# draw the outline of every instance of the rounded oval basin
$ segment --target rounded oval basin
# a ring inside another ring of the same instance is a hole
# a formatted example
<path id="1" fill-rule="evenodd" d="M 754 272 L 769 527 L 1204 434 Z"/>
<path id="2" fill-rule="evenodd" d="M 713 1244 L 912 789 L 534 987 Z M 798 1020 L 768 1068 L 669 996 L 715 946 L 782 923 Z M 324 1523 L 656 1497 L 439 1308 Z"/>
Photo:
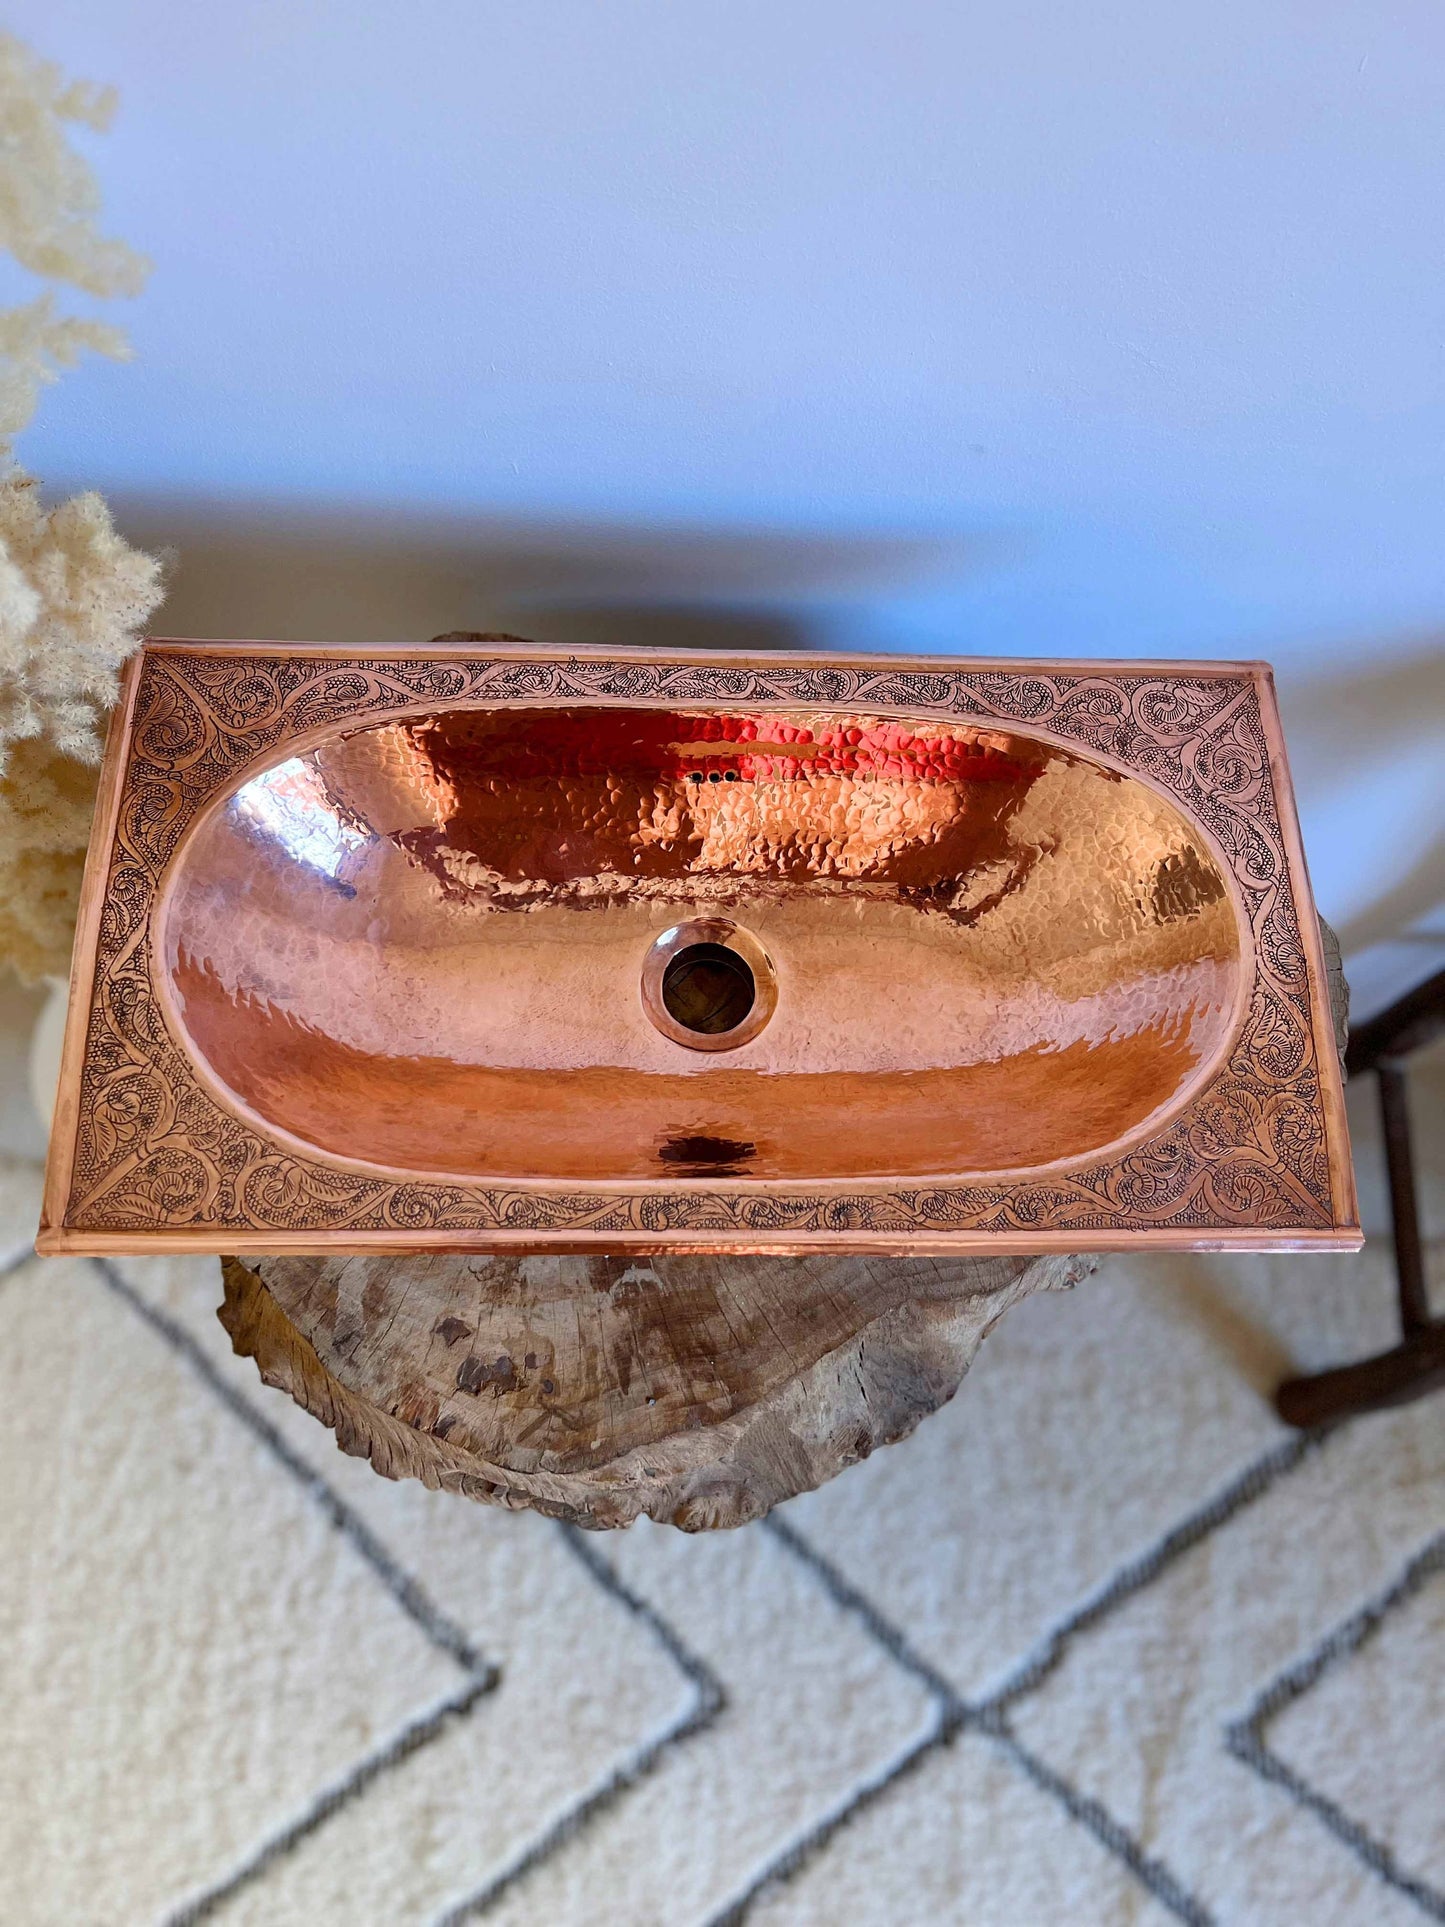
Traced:
<path id="1" fill-rule="evenodd" d="M 173 860 L 152 930 L 177 1037 L 222 1102 L 311 1151 L 388 1170 L 480 1179 L 859 1181 L 1022 1172 L 1087 1161 L 1153 1129 L 1216 1069 L 1235 1031 L 1246 973 L 1236 904 L 1203 835 L 1150 786 L 1039 739 L 961 724 L 837 713 L 733 713 L 597 707 L 442 711 L 335 735 L 250 777 L 201 818 Z M 650 1021 L 640 983 L 658 937 L 688 919 L 726 919 L 767 957 L 776 1006 L 735 1048 L 686 1049 Z"/>

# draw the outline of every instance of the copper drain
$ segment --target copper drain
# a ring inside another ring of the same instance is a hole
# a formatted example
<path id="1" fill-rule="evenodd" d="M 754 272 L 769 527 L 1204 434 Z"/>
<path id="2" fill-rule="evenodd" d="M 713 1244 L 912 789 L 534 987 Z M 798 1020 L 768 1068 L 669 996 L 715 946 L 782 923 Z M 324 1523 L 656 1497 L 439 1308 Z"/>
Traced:
<path id="1" fill-rule="evenodd" d="M 642 1003 L 652 1024 L 665 1036 L 686 1048 L 711 1051 L 736 1049 L 758 1035 L 772 1016 L 777 1000 L 776 978 L 771 959 L 752 935 L 725 918 L 700 918 L 669 927 L 653 942 L 644 961 L 641 984 Z"/>

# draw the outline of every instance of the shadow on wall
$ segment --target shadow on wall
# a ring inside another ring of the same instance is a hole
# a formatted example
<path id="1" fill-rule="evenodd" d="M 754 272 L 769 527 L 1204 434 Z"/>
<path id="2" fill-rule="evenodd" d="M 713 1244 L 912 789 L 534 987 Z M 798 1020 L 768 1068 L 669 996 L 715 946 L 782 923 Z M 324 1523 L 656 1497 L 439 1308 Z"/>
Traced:
<path id="1" fill-rule="evenodd" d="M 1018 540 L 1005 536 L 809 531 L 505 519 L 437 513 L 324 510 L 300 505 L 121 498 L 114 506 L 130 538 L 176 554 L 171 591 L 155 623 L 159 634 L 346 642 L 419 641 L 450 631 L 509 631 L 551 644 L 669 645 L 757 650 L 834 647 L 862 603 L 884 618 L 890 604 L 985 570 L 1027 567 Z M 1353 656 L 1364 666 L 1313 679 L 1290 671 L 1308 653 L 1303 644 L 1282 652 L 1279 692 L 1319 906 L 1340 930 L 1360 1015 L 1380 1007 L 1445 961 L 1445 652 L 1430 638 L 1363 642 Z"/>
<path id="2" fill-rule="evenodd" d="M 1445 964 L 1445 647 L 1433 636 L 1406 650 L 1396 644 L 1382 661 L 1376 645 L 1361 645 L 1360 658 L 1378 658 L 1369 668 L 1310 681 L 1281 680 L 1281 706 L 1299 806 L 1318 894 L 1327 915 L 1334 911 L 1350 977 L 1355 1017 L 1376 1011 Z"/>
<path id="3" fill-rule="evenodd" d="M 176 554 L 171 591 L 156 620 L 157 634 L 364 642 L 420 640 L 452 630 L 511 630 L 542 642 L 725 647 L 740 649 L 827 647 L 827 607 L 901 592 L 981 566 L 983 542 L 888 534 L 843 534 L 506 520 L 220 504 L 181 507 L 135 499 L 116 502 L 117 518 L 131 540 Z"/>

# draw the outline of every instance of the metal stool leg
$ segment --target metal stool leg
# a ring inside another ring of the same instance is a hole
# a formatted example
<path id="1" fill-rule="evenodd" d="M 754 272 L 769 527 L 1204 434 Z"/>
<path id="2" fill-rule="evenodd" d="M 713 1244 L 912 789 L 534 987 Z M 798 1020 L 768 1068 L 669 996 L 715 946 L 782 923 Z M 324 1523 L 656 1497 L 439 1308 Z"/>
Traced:
<path id="1" fill-rule="evenodd" d="M 1398 1059 L 1382 1058 L 1376 1062 L 1390 1191 L 1402 1337 L 1399 1347 L 1359 1363 L 1286 1381 L 1276 1391 L 1275 1404 L 1281 1419 L 1304 1429 L 1331 1423 L 1360 1413 L 1406 1403 L 1445 1386 L 1445 1321 L 1432 1320 L 1427 1295 L 1423 1250 L 1414 1180 L 1406 1072 Z"/>
<path id="2" fill-rule="evenodd" d="M 1385 1059 L 1378 1066 L 1380 1104 L 1389 1180 L 1402 1333 L 1407 1337 L 1431 1323 L 1415 1187 L 1406 1072 L 1398 1061 Z"/>

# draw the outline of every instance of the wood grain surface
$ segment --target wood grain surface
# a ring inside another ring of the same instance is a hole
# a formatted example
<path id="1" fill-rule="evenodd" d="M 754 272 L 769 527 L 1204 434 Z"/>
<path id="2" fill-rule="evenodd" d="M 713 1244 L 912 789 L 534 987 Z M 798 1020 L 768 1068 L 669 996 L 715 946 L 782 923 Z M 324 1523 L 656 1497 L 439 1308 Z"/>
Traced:
<path id="1" fill-rule="evenodd" d="M 255 1357 L 261 1373 L 334 1430 L 342 1450 L 369 1458 L 376 1471 L 510 1507 L 526 1506 L 591 1527 L 625 1526 L 642 1513 L 690 1530 L 739 1525 L 902 1437 L 953 1395 L 988 1329 L 1029 1292 L 1071 1285 L 1094 1261 L 1069 1257 L 894 1260 L 852 1257 L 513 1258 L 439 1255 L 224 1259 L 225 1303 L 219 1314 L 238 1353 Z"/>
<path id="2" fill-rule="evenodd" d="M 509 1507 L 530 1507 L 592 1528 L 622 1527 L 644 1514 L 690 1531 L 740 1525 L 902 1437 L 954 1395 L 986 1334 L 1005 1311 L 1034 1291 L 1070 1287 L 1098 1261 L 1071 1255 L 899 1259 L 864 1255 L 564 1257 L 410 1253 L 397 1255 L 223 1258 L 225 1300 L 219 1314 L 238 1354 L 254 1356 L 261 1374 L 335 1431 L 342 1450 L 368 1458 L 377 1472 Z M 1322 924 L 1335 1049 L 1342 1055 L 1348 1031 L 1348 994 L 1334 932 Z"/>

